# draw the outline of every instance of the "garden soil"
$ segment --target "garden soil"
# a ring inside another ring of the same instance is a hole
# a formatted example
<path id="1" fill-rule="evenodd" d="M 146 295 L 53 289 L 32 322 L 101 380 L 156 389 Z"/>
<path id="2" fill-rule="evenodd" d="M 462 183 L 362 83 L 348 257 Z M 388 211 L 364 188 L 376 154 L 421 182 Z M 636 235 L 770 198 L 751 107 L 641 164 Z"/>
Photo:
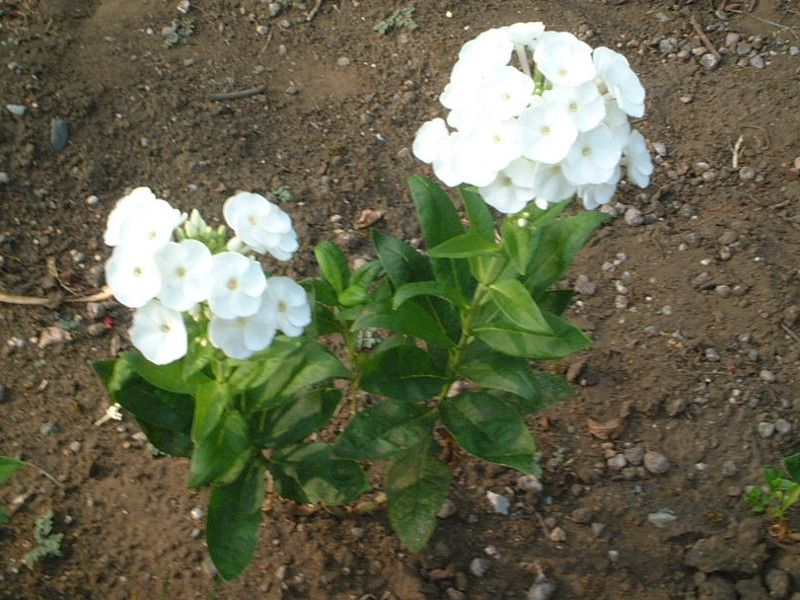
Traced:
<path id="1" fill-rule="evenodd" d="M 743 498 L 747 486 L 761 484 L 763 469 L 800 448 L 800 178 L 800 6 L 775 0 L 688 0 L 432 1 L 329 0 L 275 4 L 254 0 L 192 0 L 185 15 L 172 0 L 1 0 L 0 13 L 0 288 L 5 294 L 51 299 L 48 307 L 0 303 L 0 453 L 33 462 L 0 490 L 0 501 L 13 515 L 0 532 L 0 599 L 328 599 L 342 600 L 489 599 L 721 599 L 800 598 L 800 554 L 792 534 L 800 529 L 796 514 L 782 530 L 751 511 Z M 316 275 L 312 247 L 324 238 L 336 241 L 354 261 L 373 256 L 366 224 L 417 243 L 420 235 L 404 179 L 429 170 L 409 153 L 417 126 L 444 111 L 437 101 L 461 44 L 486 28 L 535 20 L 625 53 L 648 91 L 646 117 L 634 125 L 646 135 L 657 164 L 652 184 L 645 192 L 623 184 L 608 212 L 614 214 L 575 262 L 563 286 L 580 290 L 570 316 L 595 339 L 592 350 L 548 367 L 567 375 L 577 386 L 575 398 L 551 407 L 528 421 L 542 452 L 542 487 L 512 471 L 453 454 L 452 501 L 425 553 L 410 555 L 391 532 L 383 507 L 378 466 L 372 469 L 374 489 L 356 506 L 333 509 L 301 506 L 268 494 L 256 560 L 235 583 L 220 583 L 207 557 L 202 516 L 208 492 L 188 490 L 186 460 L 152 456 L 131 417 L 101 422 L 109 403 L 89 365 L 128 347 L 129 312 L 111 302 L 73 303 L 102 289 L 103 224 L 115 201 L 132 187 L 147 186 L 185 211 L 196 207 L 218 224 L 223 201 L 237 190 L 280 192 L 303 243 L 295 261 L 265 267 L 295 277 Z M 34 523 L 51 510 L 62 553 L 27 568 L 21 559 L 34 545 Z M 375 25 L 410 5 L 415 24 L 377 33 Z M 510 514 L 495 513 L 487 491 L 508 497 Z"/>

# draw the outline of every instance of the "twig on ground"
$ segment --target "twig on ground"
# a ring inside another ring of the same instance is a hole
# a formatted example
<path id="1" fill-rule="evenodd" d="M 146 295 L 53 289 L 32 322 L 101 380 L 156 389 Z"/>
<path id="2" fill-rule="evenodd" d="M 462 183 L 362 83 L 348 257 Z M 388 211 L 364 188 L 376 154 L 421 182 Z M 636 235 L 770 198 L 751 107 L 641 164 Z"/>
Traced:
<path id="1" fill-rule="evenodd" d="M 52 475 L 44 469 L 36 464 L 29 461 L 24 461 L 29 465 L 33 467 L 40 472 L 55 484 L 60 487 L 63 487 L 63 484 L 60 482 Z"/>
<path id="2" fill-rule="evenodd" d="M 313 20 L 319 11 L 324 0 L 317 0 L 314 6 L 311 10 L 307 15 L 305 21 L 309 22 Z"/>
<path id="3" fill-rule="evenodd" d="M 800 337 L 785 324 L 781 324 L 782 329 L 793 339 L 797 342 L 800 343 Z"/>
<path id="4" fill-rule="evenodd" d="M 739 153 L 740 153 L 742 144 L 744 140 L 744 136 L 740 135 L 735 144 L 732 150 L 732 169 L 738 169 Z"/>
<path id="5" fill-rule="evenodd" d="M 55 307 L 63 302 L 72 303 L 80 303 L 99 302 L 111 299 L 114 294 L 108 286 L 104 286 L 100 291 L 90 295 L 64 300 L 62 295 L 46 298 L 16 295 L 0 291 L 0 303 L 34 306 L 40 306 Z"/>
<path id="6" fill-rule="evenodd" d="M 690 18 L 690 22 L 695 31 L 703 44 L 712 55 L 719 61 L 721 58 L 720 54 L 711 42 L 704 31 L 696 15 L 691 13 Z"/>
<path id="7" fill-rule="evenodd" d="M 264 93 L 266 88 L 263 84 L 252 88 L 231 92 L 210 94 L 209 99 L 213 101 L 220 101 L 241 99 Z"/>
<path id="8" fill-rule="evenodd" d="M 791 32 L 794 37 L 800 39 L 800 35 L 795 30 L 795 28 L 751 14 L 750 12 L 736 9 L 728 8 L 728 12 L 738 14 L 742 14 L 758 21 L 762 23 L 770 25 Z"/>
<path id="9" fill-rule="evenodd" d="M 24 296 L 10 294 L 0 291 L 0 303 L 23 305 L 40 306 L 45 306 L 52 303 L 54 299 L 48 298 L 43 298 Z"/>

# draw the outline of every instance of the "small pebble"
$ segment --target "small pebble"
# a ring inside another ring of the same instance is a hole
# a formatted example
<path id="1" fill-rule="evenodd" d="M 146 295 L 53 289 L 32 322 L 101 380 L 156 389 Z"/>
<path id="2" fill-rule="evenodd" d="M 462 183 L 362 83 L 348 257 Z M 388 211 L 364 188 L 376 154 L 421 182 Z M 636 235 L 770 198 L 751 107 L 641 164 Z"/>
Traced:
<path id="1" fill-rule="evenodd" d="M 580 507 L 571 512 L 570 517 L 573 522 L 585 525 L 591 523 L 594 516 L 594 510 L 589 507 Z"/>
<path id="2" fill-rule="evenodd" d="M 715 69 L 718 65 L 719 61 L 714 55 L 710 53 L 706 53 L 701 56 L 699 62 L 706 70 L 710 71 Z"/>
<path id="3" fill-rule="evenodd" d="M 40 433 L 43 435 L 51 435 L 59 432 L 60 428 L 58 424 L 54 422 L 45 422 L 40 428 Z"/>
<path id="4" fill-rule="evenodd" d="M 722 475 L 725 477 L 732 477 L 736 475 L 738 471 L 736 464 L 733 461 L 729 460 L 723 463 L 722 468 Z"/>
<path id="5" fill-rule="evenodd" d="M 518 478 L 516 482 L 517 487 L 522 490 L 530 492 L 540 493 L 542 491 L 543 487 L 541 483 L 538 478 L 534 475 L 523 475 Z"/>
<path id="6" fill-rule="evenodd" d="M 57 152 L 59 152 L 65 148 L 69 139 L 69 127 L 66 121 L 57 117 L 51 120 L 51 127 L 50 140 L 52 148 Z"/>
<path id="7" fill-rule="evenodd" d="M 565 531 L 561 527 L 557 526 L 550 531 L 548 535 L 549 539 L 554 542 L 562 542 L 566 541 L 567 536 Z"/>
<path id="8" fill-rule="evenodd" d="M 626 457 L 622 454 L 616 454 L 608 459 L 607 462 L 608 467 L 613 470 L 620 470 L 627 465 L 627 461 Z"/>
<path id="9" fill-rule="evenodd" d="M 490 491 L 486 491 L 486 496 L 496 513 L 501 514 L 509 514 L 510 506 L 510 500 L 505 496 Z"/>
<path id="10" fill-rule="evenodd" d="M 286 89 L 286 93 L 289 95 L 297 95 L 300 91 L 298 87 L 293 85 L 294 86 L 290 86 Z"/>
<path id="11" fill-rule="evenodd" d="M 644 449 L 640 446 L 634 446 L 624 450 L 624 455 L 630 464 L 635 465 L 641 465 L 643 461 L 644 457 Z"/>
<path id="12" fill-rule="evenodd" d="M 0 185 L 6 185 L 10 183 L 11 179 L 9 175 L 5 172 L 0 171 Z"/>
<path id="13" fill-rule="evenodd" d="M 794 57 L 799 56 L 800 56 L 800 48 L 796 47 L 797 46 L 793 46 L 789 48 L 789 55 Z"/>
<path id="14" fill-rule="evenodd" d="M 76 440 L 77 441 L 73 441 L 69 444 L 68 448 L 71 452 L 76 453 L 80 452 L 80 451 L 82 447 L 82 443 L 81 442 Z"/>
<path id="15" fill-rule="evenodd" d="M 731 291 L 730 286 L 722 284 L 715 286 L 714 290 L 716 294 L 724 298 L 730 297 Z"/>
<path id="16" fill-rule="evenodd" d="M 256 28 L 256 33 L 260 35 L 265 35 L 269 33 L 269 27 L 265 25 L 258 25 Z"/>
<path id="17" fill-rule="evenodd" d="M 554 582 L 544 579 L 538 581 L 527 591 L 526 600 L 547 600 L 551 598 L 556 589 L 556 585 Z"/>
<path id="18" fill-rule="evenodd" d="M 775 422 L 775 427 L 778 433 L 784 435 L 790 433 L 792 430 L 792 424 L 787 420 L 782 418 L 778 418 Z"/>
<path id="19" fill-rule="evenodd" d="M 757 55 L 750 57 L 749 62 L 750 66 L 757 69 L 764 69 L 765 65 L 764 59 L 760 55 Z"/>
<path id="20" fill-rule="evenodd" d="M 670 526 L 677 520 L 677 516 L 670 511 L 666 510 L 650 513 L 647 516 L 648 521 L 657 528 L 665 528 Z"/>
<path id="21" fill-rule="evenodd" d="M 668 459 L 660 453 L 653 451 L 649 451 L 644 454 L 643 461 L 645 469 L 651 473 L 658 475 L 666 473 L 669 470 L 670 466 Z"/>
<path id="22" fill-rule="evenodd" d="M 469 568 L 471 573 L 477 577 L 483 577 L 489 569 L 490 565 L 489 561 L 485 559 L 481 558 L 474 558 L 471 562 Z"/>
<path id="23" fill-rule="evenodd" d="M 448 518 L 453 515 L 457 512 L 457 507 L 455 503 L 451 500 L 447 499 L 444 503 L 439 511 L 436 516 L 442 519 Z"/>
<path id="24" fill-rule="evenodd" d="M 718 353 L 715 349 L 711 348 L 707 348 L 705 351 L 705 355 L 706 359 L 710 361 L 715 362 L 720 360 L 720 357 Z"/>
<path id="25" fill-rule="evenodd" d="M 753 167 L 749 166 L 743 166 L 739 171 L 739 176 L 742 181 L 752 181 L 756 176 L 756 171 Z"/>
<path id="26" fill-rule="evenodd" d="M 23 105 L 13 104 L 7 104 L 6 109 L 12 114 L 16 116 L 24 116 L 27 111 L 27 107 Z"/>
<path id="27" fill-rule="evenodd" d="M 589 296 L 594 296 L 597 290 L 597 287 L 595 283 L 591 282 L 588 276 L 582 274 L 577 277 L 575 283 L 574 288 L 576 292 L 582 295 Z"/>
<path id="28" fill-rule="evenodd" d="M 204 510 L 200 507 L 195 507 L 191 509 L 190 514 L 191 518 L 195 520 L 201 520 L 203 519 L 205 515 Z"/>
<path id="29" fill-rule="evenodd" d="M 767 438 L 771 437 L 774 433 L 776 428 L 774 424 L 766 421 L 761 421 L 763 422 L 758 423 L 757 429 L 759 434 L 762 438 Z"/>
<path id="30" fill-rule="evenodd" d="M 338 67 L 346 67 L 350 66 L 352 61 L 349 57 L 348 57 L 343 56 L 338 58 L 336 62 Z"/>
<path id="31" fill-rule="evenodd" d="M 766 369 L 760 370 L 759 376 L 761 380 L 767 383 L 773 383 L 776 381 L 776 377 L 773 372 Z"/>
<path id="32" fill-rule="evenodd" d="M 626 211 L 624 217 L 625 222 L 630 226 L 641 226 L 644 222 L 644 216 L 640 210 L 634 207 L 629 207 Z"/>

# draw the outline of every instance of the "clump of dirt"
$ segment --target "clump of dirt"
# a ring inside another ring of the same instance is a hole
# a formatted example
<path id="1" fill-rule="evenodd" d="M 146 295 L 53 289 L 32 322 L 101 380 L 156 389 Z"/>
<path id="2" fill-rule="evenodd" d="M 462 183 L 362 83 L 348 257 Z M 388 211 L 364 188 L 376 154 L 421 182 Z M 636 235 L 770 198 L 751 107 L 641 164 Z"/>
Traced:
<path id="1" fill-rule="evenodd" d="M 335 0 L 312 2 L 231 1 L 7 0 L 0 7 L 0 101 L 26 108 L 21 116 L 0 109 L 0 288 L 10 294 L 69 298 L 98 291 L 108 250 L 100 240 L 107 213 L 126 189 L 145 184 L 185 211 L 196 206 L 213 219 L 234 190 L 281 191 L 304 246 L 297 261 L 268 267 L 297 277 L 314 273 L 311 248 L 322 239 L 334 239 L 354 260 L 371 254 L 366 230 L 355 227 L 365 208 L 384 213 L 375 226 L 410 240 L 419 236 L 404 178 L 425 170 L 408 151 L 418 125 L 441 112 L 437 100 L 461 44 L 485 28 L 534 19 L 625 53 L 648 91 L 647 116 L 637 126 L 647 137 L 658 166 L 650 188 L 641 193 L 622 186 L 608 211 L 616 216 L 582 253 L 567 282 L 581 292 L 570 315 L 594 337 L 595 348 L 558 366 L 580 387 L 577 397 L 545 411 L 530 423 L 544 456 L 541 483 L 461 455 L 454 458 L 453 503 L 425 554 L 411 557 L 393 536 L 383 512 L 313 510 L 269 496 L 257 559 L 237 582 L 223 585 L 214 578 L 201 533 L 205 493 L 188 490 L 186 461 L 153 457 L 130 418 L 95 426 L 108 404 L 88 365 L 126 347 L 127 311 L 110 302 L 39 307 L 0 304 L 0 453 L 31 460 L 58 481 L 27 468 L 0 490 L 0 503 L 15 511 L 9 525 L 0 529 L 0 598 L 120 598 L 499 599 L 546 593 L 553 599 L 787 598 L 800 592 L 797 550 L 769 539 L 765 520 L 752 524 L 743 489 L 761 481 L 761 470 L 797 448 L 800 348 L 800 194 L 797 102 L 800 18 L 793 2 L 492 1 L 414 2 L 416 30 L 400 27 L 381 35 L 373 27 L 407 5 Z M 20 561 L 33 544 L 34 521 L 49 510 L 55 513 L 54 530 L 64 534 L 61 557 L 44 559 L 31 572 Z M 747 568 L 727 569 L 725 540 L 738 545 L 747 527 Z M 68 123 L 69 143 L 58 153 L 51 144 L 51 121 L 57 117 Z M 488 490 L 511 500 L 510 515 L 496 514 L 485 497 Z M 184 19 L 192 19 L 183 43 L 164 44 Z M 531 588 L 541 571 L 556 587 Z"/>

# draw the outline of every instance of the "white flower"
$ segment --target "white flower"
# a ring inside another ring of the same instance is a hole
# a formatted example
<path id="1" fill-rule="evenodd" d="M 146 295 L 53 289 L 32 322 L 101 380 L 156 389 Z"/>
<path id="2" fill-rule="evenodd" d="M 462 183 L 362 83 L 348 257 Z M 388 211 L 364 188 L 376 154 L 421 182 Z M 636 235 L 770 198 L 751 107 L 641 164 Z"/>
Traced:
<path id="1" fill-rule="evenodd" d="M 225 220 L 243 242 L 255 251 L 261 253 L 268 252 L 279 260 L 289 260 L 298 247 L 297 237 L 288 214 L 259 194 L 244 192 L 239 192 L 226 200 L 223 209 Z"/>
<path id="2" fill-rule="evenodd" d="M 594 210 L 599 206 L 608 203 L 614 195 L 617 185 L 621 178 L 621 168 L 618 166 L 614 171 L 614 173 L 609 181 L 599 184 L 592 184 L 578 187 L 577 195 L 581 197 L 584 207 L 588 210 Z"/>
<path id="3" fill-rule="evenodd" d="M 238 317 L 247 317 L 257 313 L 261 304 L 261 297 L 266 287 L 266 278 L 260 266 L 256 261 L 241 254 L 233 252 L 223 252 L 213 256 L 213 264 L 210 272 L 211 288 L 208 301 L 211 311 L 217 316 L 224 319 L 234 319 Z"/>
<path id="4" fill-rule="evenodd" d="M 459 61 L 477 70 L 490 69 L 508 64 L 513 50 L 513 43 L 504 29 L 495 28 L 483 32 L 463 45 L 459 52 Z"/>
<path id="5" fill-rule="evenodd" d="M 620 54 L 605 47 L 599 47 L 594 50 L 593 60 L 597 70 L 608 91 L 614 98 L 622 110 L 632 117 L 643 117 L 644 111 L 645 91 L 638 77 L 630 67 L 626 58 Z"/>
<path id="6" fill-rule="evenodd" d="M 164 306 L 175 311 L 183 311 L 188 310 L 197 303 L 206 300 L 210 292 L 211 282 L 209 275 L 213 262 L 210 250 L 204 244 L 196 240 L 188 239 L 178 243 L 169 242 L 156 253 L 155 257 L 162 279 L 162 285 L 159 298 Z"/>
<path id="7" fill-rule="evenodd" d="M 534 197 L 534 191 L 529 188 L 522 187 L 515 185 L 510 176 L 502 171 L 497 177 L 493 183 L 488 186 L 479 188 L 480 194 L 487 204 L 506 214 L 512 214 L 521 211 Z"/>
<path id="8" fill-rule="evenodd" d="M 610 128 L 615 137 L 620 140 L 621 145 L 626 145 L 631 129 L 627 114 L 619 108 L 612 96 L 605 96 L 605 108 L 606 112 L 603 123 Z"/>
<path id="9" fill-rule="evenodd" d="M 466 151 L 463 144 L 464 135 L 457 131 L 449 134 L 447 138 L 443 140 L 438 150 L 438 153 L 432 164 L 434 172 L 439 179 L 448 187 L 454 187 L 459 185 L 465 181 L 463 176 L 464 168 L 469 159 L 462 159 Z M 489 181 L 497 174 L 491 171 L 480 176 Z"/>
<path id="10" fill-rule="evenodd" d="M 187 332 L 180 313 L 166 308 L 157 300 L 152 300 L 134 313 L 132 328 L 129 331 L 133 345 L 152 363 L 160 365 L 172 362 L 184 356 L 187 351 Z"/>
<path id="11" fill-rule="evenodd" d="M 636 130 L 632 130 L 627 144 L 623 149 L 623 162 L 626 167 L 627 178 L 632 182 L 641 188 L 645 188 L 649 185 L 650 177 L 654 171 L 654 167 L 651 158 L 649 154 L 644 136 Z"/>
<path id="12" fill-rule="evenodd" d="M 497 173 L 522 154 L 523 146 L 520 124 L 516 119 L 501 121 L 484 121 L 463 136 L 459 154 L 463 151 L 463 156 L 459 156 L 463 171 L 463 181 L 477 186 L 486 185 L 484 174 L 494 173 L 489 182 L 493 180 Z"/>
<path id="13" fill-rule="evenodd" d="M 276 326 L 288 336 L 293 337 L 299 336 L 303 330 L 311 321 L 311 310 L 306 292 L 303 287 L 288 277 L 274 276 L 267 279 L 267 286 L 264 296 L 263 305 L 272 307 L 276 315 Z"/>
<path id="14" fill-rule="evenodd" d="M 592 59 L 592 48 L 568 32 L 546 32 L 540 35 L 538 44 L 534 53 L 534 59 L 538 68 L 550 82 L 557 86 L 576 86 L 592 80 L 597 72 Z"/>
<path id="15" fill-rule="evenodd" d="M 605 102 L 593 82 L 588 82 L 576 87 L 558 87 L 544 92 L 543 97 L 547 102 L 562 106 L 570 117 L 574 120 L 579 132 L 589 131 L 601 123 L 606 114 Z"/>
<path id="16" fill-rule="evenodd" d="M 541 22 L 527 22 L 525 23 L 517 23 L 501 28 L 515 46 L 526 46 L 529 48 L 534 49 L 541 35 L 545 30 L 545 25 Z"/>
<path id="17" fill-rule="evenodd" d="M 121 198 L 110 214 L 104 236 L 105 244 L 112 246 L 120 246 L 125 245 L 134 246 L 141 251 L 154 252 L 170 240 L 173 232 L 187 217 L 164 200 L 157 199 L 149 188 L 141 187 L 135 189 L 127 196 Z"/>
<path id="18" fill-rule="evenodd" d="M 140 308 L 160 293 L 162 285 L 162 280 L 158 266 L 152 254 L 144 252 L 133 246 L 118 246 L 114 251 L 105 266 L 106 278 L 107 282 L 118 301 L 127 307 Z"/>
<path id="19" fill-rule="evenodd" d="M 606 125 L 602 124 L 589 132 L 581 133 L 562 164 L 564 174 L 570 182 L 576 185 L 597 184 L 604 183 L 610 179 L 621 158 L 622 144 Z"/>
<path id="20" fill-rule="evenodd" d="M 560 164 L 552 165 L 541 163 L 537 163 L 533 173 L 533 181 L 530 183 L 536 195 L 536 203 L 539 208 L 546 209 L 548 204 L 560 202 L 569 198 L 575 194 L 577 187 L 573 184 L 565 177 Z"/>
<path id="21" fill-rule="evenodd" d="M 274 306 L 268 302 L 264 302 L 262 297 L 262 304 L 254 315 L 247 317 L 238 317 L 234 319 L 223 319 L 213 315 L 208 328 L 209 339 L 214 346 L 222 349 L 227 356 L 236 359 L 247 359 L 255 353 L 266 348 L 271 344 L 276 332 L 277 318 L 277 312 Z"/>
<path id="22" fill-rule="evenodd" d="M 484 115 L 490 118 L 502 121 L 520 115 L 532 100 L 534 89 L 534 83 L 532 79 L 515 68 L 509 65 L 498 70 L 485 81 L 483 89 L 480 93 L 477 100 Z"/>
<path id="23" fill-rule="evenodd" d="M 445 122 L 442 118 L 435 118 L 424 123 L 418 130 L 415 136 L 412 148 L 412 154 L 425 163 L 430 164 L 436 159 L 443 144 L 450 135 Z"/>
<path id="24" fill-rule="evenodd" d="M 524 156 L 531 160 L 544 162 L 548 164 L 556 164 L 565 158 L 576 139 L 578 134 L 576 123 L 561 105 L 543 100 L 538 100 L 518 118 L 522 132 L 524 147 Z"/>

